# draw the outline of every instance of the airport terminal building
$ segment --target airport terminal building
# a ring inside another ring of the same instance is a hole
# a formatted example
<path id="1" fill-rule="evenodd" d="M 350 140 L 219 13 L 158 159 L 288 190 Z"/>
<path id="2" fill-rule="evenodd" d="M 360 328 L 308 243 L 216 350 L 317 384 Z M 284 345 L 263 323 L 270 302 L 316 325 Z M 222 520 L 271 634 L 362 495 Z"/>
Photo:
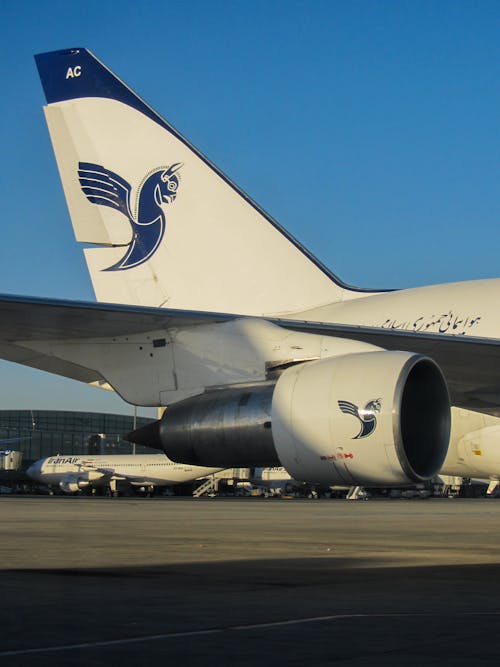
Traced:
<path id="1" fill-rule="evenodd" d="M 133 415 L 111 414 L 89 412 L 46 410 L 0 410 L 0 449 L 14 449 L 22 452 L 24 462 L 35 460 L 58 454 L 100 454 L 125 454 L 132 453 L 132 445 L 123 439 L 124 434 L 149 423 L 153 419 L 137 417 L 135 425 Z M 136 445 L 136 453 L 152 453 L 150 449 Z"/>

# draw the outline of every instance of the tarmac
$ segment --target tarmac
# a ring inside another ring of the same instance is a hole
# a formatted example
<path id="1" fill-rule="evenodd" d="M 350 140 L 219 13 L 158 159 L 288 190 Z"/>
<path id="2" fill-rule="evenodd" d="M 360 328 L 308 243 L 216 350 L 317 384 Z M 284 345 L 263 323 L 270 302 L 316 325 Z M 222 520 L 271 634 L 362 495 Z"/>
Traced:
<path id="1" fill-rule="evenodd" d="M 495 665 L 500 650 L 500 500 L 491 499 L 444 499 L 379 501 L 161 498 L 151 499 L 0 496 L 0 562 L 1 566 L 0 657 L 1 667 L 47 665 L 117 665 L 128 667 L 150 664 L 183 665 L 364 666 Z"/>

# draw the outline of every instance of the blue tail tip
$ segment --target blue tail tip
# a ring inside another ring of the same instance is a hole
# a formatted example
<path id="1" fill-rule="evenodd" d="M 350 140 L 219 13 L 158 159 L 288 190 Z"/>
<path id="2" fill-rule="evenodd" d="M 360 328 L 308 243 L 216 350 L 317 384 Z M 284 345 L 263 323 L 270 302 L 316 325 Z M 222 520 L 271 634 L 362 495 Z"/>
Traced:
<path id="1" fill-rule="evenodd" d="M 115 97 L 122 84 L 88 49 L 76 48 L 66 49 L 43 53 L 34 56 L 46 98 L 48 104 L 84 97 Z"/>

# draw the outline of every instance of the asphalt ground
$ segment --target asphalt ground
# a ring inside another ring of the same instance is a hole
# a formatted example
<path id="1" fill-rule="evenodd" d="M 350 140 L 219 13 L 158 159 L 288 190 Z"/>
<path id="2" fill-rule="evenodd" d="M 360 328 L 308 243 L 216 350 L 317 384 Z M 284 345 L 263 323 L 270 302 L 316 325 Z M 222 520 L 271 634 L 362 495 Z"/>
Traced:
<path id="1" fill-rule="evenodd" d="M 500 646 L 500 501 L 493 499 L 446 499 L 399 501 L 375 501 L 239 499 L 119 499 L 13 496 L 0 498 L 0 661 L 1 667 L 47 665 L 258 665 L 358 665 L 497 665 Z"/>

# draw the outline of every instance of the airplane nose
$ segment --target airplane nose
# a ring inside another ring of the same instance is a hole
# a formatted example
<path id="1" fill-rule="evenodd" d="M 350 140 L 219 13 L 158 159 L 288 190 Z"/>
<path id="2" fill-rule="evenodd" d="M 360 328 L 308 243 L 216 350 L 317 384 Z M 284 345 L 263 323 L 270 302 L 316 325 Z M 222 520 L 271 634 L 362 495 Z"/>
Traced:
<path id="1" fill-rule="evenodd" d="M 30 465 L 26 471 L 26 474 L 33 479 L 37 479 L 38 475 L 40 471 L 40 466 L 38 462 L 34 462 L 31 466 Z"/>

